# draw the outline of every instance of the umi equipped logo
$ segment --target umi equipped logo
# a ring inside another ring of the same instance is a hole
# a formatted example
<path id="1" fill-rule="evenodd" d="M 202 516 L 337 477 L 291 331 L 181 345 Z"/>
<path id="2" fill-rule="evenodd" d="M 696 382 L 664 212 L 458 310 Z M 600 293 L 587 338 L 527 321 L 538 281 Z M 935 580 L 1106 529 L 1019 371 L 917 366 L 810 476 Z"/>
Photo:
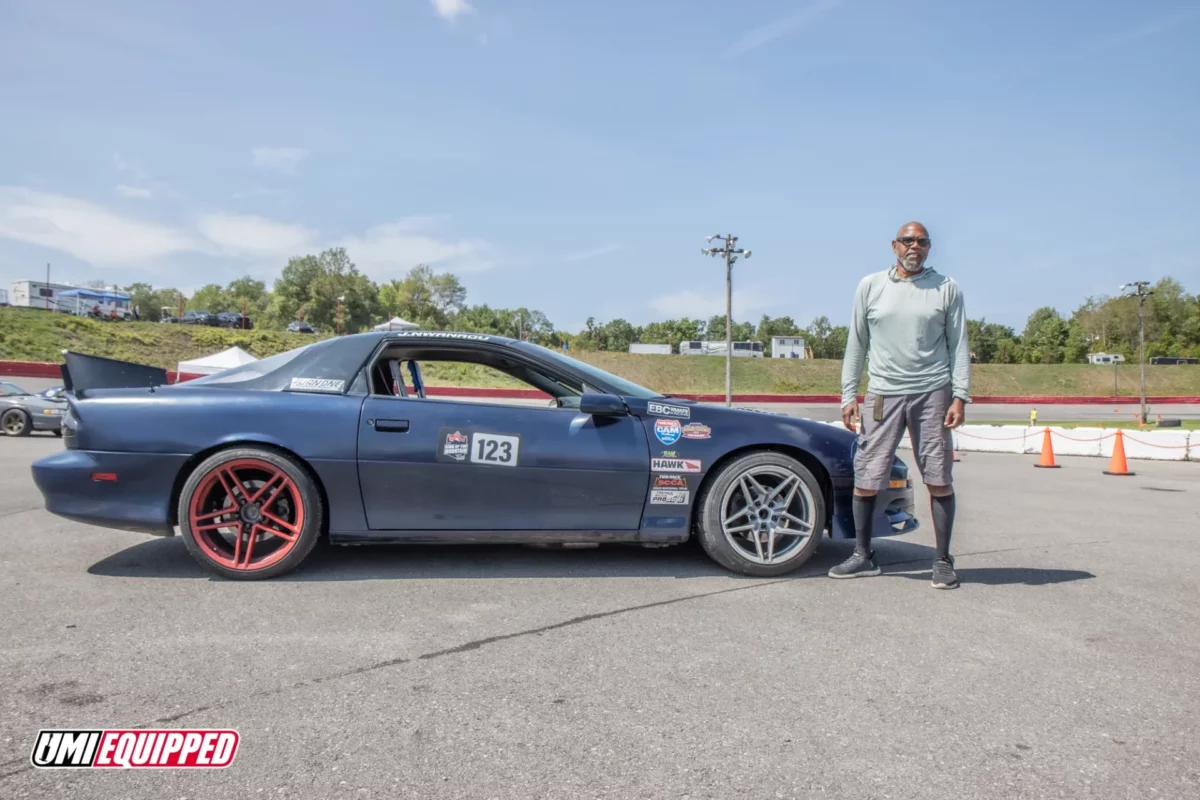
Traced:
<path id="1" fill-rule="evenodd" d="M 81 768 L 225 768 L 233 763 L 240 741 L 237 731 L 222 729 L 143 729 L 139 730 L 109 729 L 104 730 L 44 729 L 39 732 L 30 756 L 31 763 L 35 768 L 48 769 Z"/>

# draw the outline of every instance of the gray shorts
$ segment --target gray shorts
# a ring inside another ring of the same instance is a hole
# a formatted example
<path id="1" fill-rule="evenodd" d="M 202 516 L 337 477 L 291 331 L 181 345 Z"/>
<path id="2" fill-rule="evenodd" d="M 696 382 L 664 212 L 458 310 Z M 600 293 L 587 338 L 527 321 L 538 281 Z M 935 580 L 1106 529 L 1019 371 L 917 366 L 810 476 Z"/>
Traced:
<path id="1" fill-rule="evenodd" d="M 950 429 L 945 427 L 944 420 L 953 398 L 952 387 L 948 386 L 927 393 L 881 397 L 871 393 L 866 394 L 861 411 L 862 429 L 854 462 L 856 488 L 880 490 L 887 488 L 895 455 L 905 430 L 909 431 L 915 458 L 924 484 L 948 487 L 952 482 L 953 441 Z"/>

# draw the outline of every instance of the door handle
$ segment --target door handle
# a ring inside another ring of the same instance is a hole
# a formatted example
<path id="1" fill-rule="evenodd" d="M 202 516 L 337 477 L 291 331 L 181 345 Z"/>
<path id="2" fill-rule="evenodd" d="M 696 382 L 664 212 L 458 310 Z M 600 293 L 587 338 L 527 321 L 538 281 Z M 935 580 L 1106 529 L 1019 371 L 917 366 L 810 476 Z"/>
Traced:
<path id="1" fill-rule="evenodd" d="M 385 419 L 377 419 L 375 422 L 375 427 L 377 431 L 390 432 L 408 432 L 409 428 L 409 420 Z"/>

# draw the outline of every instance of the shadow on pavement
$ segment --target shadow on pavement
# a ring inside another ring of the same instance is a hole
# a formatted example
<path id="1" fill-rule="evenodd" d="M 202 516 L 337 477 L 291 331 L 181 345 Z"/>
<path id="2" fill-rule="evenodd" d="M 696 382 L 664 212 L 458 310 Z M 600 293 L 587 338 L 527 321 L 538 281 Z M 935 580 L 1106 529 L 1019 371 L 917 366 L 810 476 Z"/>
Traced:
<path id="1" fill-rule="evenodd" d="M 290 582 L 390 580 L 556 578 L 663 577 L 684 578 L 721 577 L 749 580 L 778 580 L 753 578 L 725 570 L 710 559 L 695 540 L 681 545 L 652 549 L 626 545 L 607 545 L 592 549 L 545 549 L 514 545 L 414 545 L 318 546 L 296 571 L 272 580 Z M 114 577 L 223 580 L 212 575 L 192 558 L 180 537 L 151 539 L 98 561 L 87 570 L 91 575 Z M 825 539 L 812 559 L 784 578 L 822 577 L 853 550 L 853 541 Z M 877 552 L 882 563 L 917 562 L 932 558 L 933 550 L 926 546 L 897 541 L 880 541 Z"/>
<path id="2" fill-rule="evenodd" d="M 1014 567 L 998 568 L 962 568 L 955 566 L 961 584 L 1005 585 L 1022 585 L 1037 586 L 1063 583 L 1097 577 L 1093 573 L 1077 570 L 1063 570 Z M 890 573 L 894 577 L 900 577 L 930 582 L 932 571 L 926 570 L 922 572 L 902 572 Z M 890 576 L 885 565 L 884 577 Z"/>

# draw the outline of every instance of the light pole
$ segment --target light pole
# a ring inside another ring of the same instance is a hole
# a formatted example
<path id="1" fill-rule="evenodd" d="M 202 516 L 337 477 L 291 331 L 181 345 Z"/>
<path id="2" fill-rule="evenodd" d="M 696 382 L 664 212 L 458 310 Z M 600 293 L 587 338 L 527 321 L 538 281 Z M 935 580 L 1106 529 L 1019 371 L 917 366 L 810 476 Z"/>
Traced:
<path id="1" fill-rule="evenodd" d="M 1148 288 L 1150 284 L 1146 281 L 1138 281 L 1125 284 L 1120 287 L 1125 296 L 1138 297 L 1138 311 L 1140 363 L 1140 400 L 1141 406 L 1140 419 L 1143 424 L 1147 423 L 1148 416 L 1146 406 L 1145 371 L 1144 322 L 1144 305 L 1146 298 L 1155 291 Z"/>
<path id="2" fill-rule="evenodd" d="M 702 249 L 702 254 L 713 256 L 722 255 L 726 263 L 726 343 L 727 347 L 726 358 L 726 407 L 730 407 L 732 399 L 732 382 L 731 378 L 732 362 L 732 322 L 731 305 L 732 265 L 737 259 L 737 255 L 741 254 L 748 259 L 752 251 L 734 248 L 738 237 L 728 234 L 724 236 L 712 235 L 707 237 L 707 241 L 711 243 L 715 239 L 724 243 L 723 247 Z"/>
<path id="3" fill-rule="evenodd" d="M 338 304 L 337 307 L 337 335 L 340 336 L 342 317 L 342 304 L 344 301 L 344 295 L 337 297 Z"/>

